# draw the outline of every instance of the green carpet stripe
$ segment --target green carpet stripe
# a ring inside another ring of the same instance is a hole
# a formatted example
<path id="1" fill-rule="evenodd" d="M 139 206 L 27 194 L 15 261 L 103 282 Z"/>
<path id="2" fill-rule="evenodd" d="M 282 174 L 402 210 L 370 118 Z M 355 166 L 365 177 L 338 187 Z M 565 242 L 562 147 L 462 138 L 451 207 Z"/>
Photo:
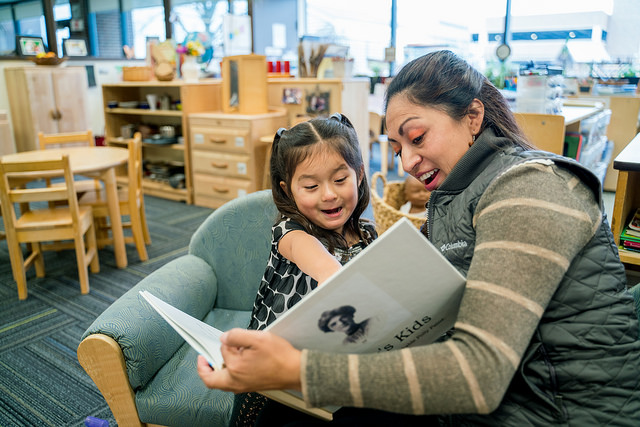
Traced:
<path id="1" fill-rule="evenodd" d="M 14 387 L 9 388 L 5 387 L 0 384 L 0 389 L 6 397 L 10 397 L 17 402 L 21 403 L 24 407 L 28 406 L 25 401 L 20 398 L 17 394 L 13 393 Z M 39 412 L 37 408 L 29 407 L 31 417 L 36 417 L 38 421 L 42 422 L 43 424 L 55 427 L 55 424 L 48 422 L 46 416 Z"/>
<path id="2" fill-rule="evenodd" d="M 57 312 L 57 309 L 51 309 L 44 312 L 34 316 L 32 316 L 14 324 L 11 324 L 8 326 L 0 329 L 0 333 L 3 333 L 14 328 L 18 327 L 48 315 L 52 314 Z"/>

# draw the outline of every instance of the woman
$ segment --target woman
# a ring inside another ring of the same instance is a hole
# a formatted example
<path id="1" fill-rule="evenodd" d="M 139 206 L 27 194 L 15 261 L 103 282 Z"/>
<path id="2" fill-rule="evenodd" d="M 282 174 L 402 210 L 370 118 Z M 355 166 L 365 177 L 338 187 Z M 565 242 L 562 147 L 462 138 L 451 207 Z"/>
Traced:
<path id="1" fill-rule="evenodd" d="M 226 369 L 215 373 L 199 360 L 199 374 L 207 386 L 235 391 L 280 388 L 299 388 L 311 407 L 331 404 L 395 412 L 397 421 L 414 420 L 409 415 L 440 415 L 439 420 L 457 425 L 636 425 L 640 417 L 640 344 L 633 300 L 626 288 L 626 276 L 602 208 L 599 179 L 577 162 L 548 153 L 532 151 L 501 94 L 485 77 L 451 52 L 440 50 L 408 63 L 390 83 L 385 106 L 389 140 L 406 171 L 421 181 L 431 193 L 427 219 L 421 230 L 468 279 L 452 338 L 442 342 L 386 353 L 355 356 L 294 349 L 285 341 L 269 334 L 234 330 L 224 335 Z"/>

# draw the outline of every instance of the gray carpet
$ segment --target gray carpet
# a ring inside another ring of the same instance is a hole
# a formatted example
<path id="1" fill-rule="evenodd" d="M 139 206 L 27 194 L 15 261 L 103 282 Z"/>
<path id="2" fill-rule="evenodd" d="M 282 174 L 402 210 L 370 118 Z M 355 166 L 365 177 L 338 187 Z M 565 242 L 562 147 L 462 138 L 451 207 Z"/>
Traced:
<path id="1" fill-rule="evenodd" d="M 148 247 L 149 261 L 140 262 L 134 245 L 127 245 L 129 266 L 123 270 L 116 267 L 113 252 L 109 246 L 99 252 L 101 271 L 97 274 L 89 274 L 90 294 L 80 295 L 75 255 L 74 251 L 49 252 L 45 254 L 46 278 L 36 278 L 33 268 L 27 274 L 28 300 L 18 301 L 16 286 L 12 276 L 6 241 L 0 241 L 0 426 L 83 426 L 86 417 L 91 416 L 109 421 L 111 427 L 117 425 L 101 394 L 77 361 L 76 351 L 81 336 L 94 319 L 120 296 L 148 274 L 170 261 L 186 253 L 190 236 L 213 210 L 152 197 L 145 197 L 146 209 L 152 242 Z"/>

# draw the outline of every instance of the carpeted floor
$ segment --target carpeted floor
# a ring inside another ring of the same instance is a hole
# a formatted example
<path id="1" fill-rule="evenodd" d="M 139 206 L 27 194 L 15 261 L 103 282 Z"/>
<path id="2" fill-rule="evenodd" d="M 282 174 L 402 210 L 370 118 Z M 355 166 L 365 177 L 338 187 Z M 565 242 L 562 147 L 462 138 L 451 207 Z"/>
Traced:
<path id="1" fill-rule="evenodd" d="M 46 278 L 36 278 L 33 268 L 27 274 L 29 297 L 24 301 L 18 301 L 16 286 L 12 276 L 6 241 L 0 241 L 0 426 L 82 426 L 87 415 L 107 420 L 114 427 L 116 422 L 101 394 L 77 361 L 76 352 L 81 336 L 94 319 L 121 295 L 147 275 L 171 260 L 186 253 L 190 236 L 213 210 L 146 196 L 146 207 L 152 243 L 148 248 L 149 258 L 148 262 L 139 262 L 134 245 L 127 245 L 129 267 L 119 270 L 115 265 L 113 252 L 109 246 L 99 252 L 101 273 L 90 275 L 90 294 L 80 295 L 74 251 L 47 252 L 45 256 Z"/>

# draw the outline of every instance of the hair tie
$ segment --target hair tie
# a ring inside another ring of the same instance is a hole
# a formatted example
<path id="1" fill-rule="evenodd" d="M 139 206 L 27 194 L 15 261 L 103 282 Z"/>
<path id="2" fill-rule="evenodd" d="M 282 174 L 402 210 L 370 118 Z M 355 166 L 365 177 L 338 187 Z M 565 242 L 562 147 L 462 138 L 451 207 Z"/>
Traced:
<path id="1" fill-rule="evenodd" d="M 342 124 L 354 129 L 353 125 L 347 117 L 340 113 L 336 112 L 329 117 L 329 119 L 333 119 L 336 120 Z"/>
<path id="2" fill-rule="evenodd" d="M 283 134 L 286 130 L 286 128 L 282 127 L 280 128 L 279 128 L 275 134 L 273 142 L 273 145 L 276 145 L 280 140 Z"/>

